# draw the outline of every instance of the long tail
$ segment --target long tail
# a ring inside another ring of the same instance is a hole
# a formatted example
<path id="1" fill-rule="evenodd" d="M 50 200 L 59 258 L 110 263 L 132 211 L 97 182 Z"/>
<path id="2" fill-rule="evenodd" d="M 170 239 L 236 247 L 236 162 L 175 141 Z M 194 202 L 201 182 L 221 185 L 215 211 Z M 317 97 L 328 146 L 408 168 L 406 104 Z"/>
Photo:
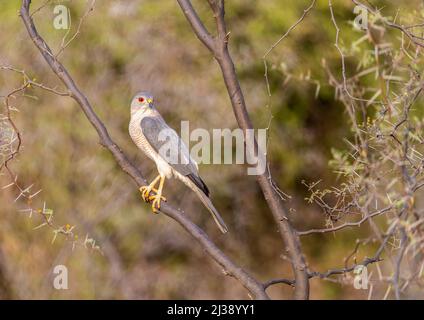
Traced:
<path id="1" fill-rule="evenodd" d="M 228 229 L 223 219 L 214 206 L 208 196 L 207 196 L 196 186 L 194 186 L 194 190 L 198 196 L 199 198 L 209 211 L 220 230 L 224 234 L 228 232 Z"/>

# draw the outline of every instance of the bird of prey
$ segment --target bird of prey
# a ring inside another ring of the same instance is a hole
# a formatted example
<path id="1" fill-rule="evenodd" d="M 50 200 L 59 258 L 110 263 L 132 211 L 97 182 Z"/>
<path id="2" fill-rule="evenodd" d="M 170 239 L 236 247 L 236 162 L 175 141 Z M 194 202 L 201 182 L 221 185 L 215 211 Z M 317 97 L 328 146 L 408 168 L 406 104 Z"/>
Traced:
<path id="1" fill-rule="evenodd" d="M 136 146 L 155 162 L 159 175 L 154 179 L 150 185 L 141 187 L 140 191 L 145 202 L 152 202 L 152 209 L 155 214 L 160 209 L 161 201 L 167 201 L 162 195 L 165 178 L 169 178 L 174 177 L 180 180 L 187 186 L 194 191 L 212 215 L 219 228 L 223 233 L 227 233 L 227 228 L 222 218 L 212 203 L 209 197 L 209 190 L 199 175 L 197 163 L 191 158 L 187 147 L 174 130 L 169 127 L 153 104 L 153 96 L 146 92 L 139 92 L 133 98 L 131 102 L 131 117 L 129 125 L 129 133 Z M 177 161 L 169 161 L 168 157 L 163 154 L 164 144 L 165 144 L 170 154 L 178 155 L 171 160 L 177 159 Z"/>

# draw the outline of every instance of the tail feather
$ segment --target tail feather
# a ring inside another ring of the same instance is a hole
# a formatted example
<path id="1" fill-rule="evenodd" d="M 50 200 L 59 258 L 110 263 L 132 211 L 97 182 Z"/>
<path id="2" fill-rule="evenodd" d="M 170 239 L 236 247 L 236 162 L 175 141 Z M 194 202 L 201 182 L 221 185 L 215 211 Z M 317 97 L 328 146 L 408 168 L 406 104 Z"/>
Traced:
<path id="1" fill-rule="evenodd" d="M 215 222 L 219 228 L 221 232 L 225 234 L 226 233 L 228 232 L 228 229 L 223 219 L 214 206 L 208 196 L 203 193 L 197 186 L 193 186 L 195 187 L 193 188 L 198 196 L 202 202 L 204 204 L 211 214 Z"/>

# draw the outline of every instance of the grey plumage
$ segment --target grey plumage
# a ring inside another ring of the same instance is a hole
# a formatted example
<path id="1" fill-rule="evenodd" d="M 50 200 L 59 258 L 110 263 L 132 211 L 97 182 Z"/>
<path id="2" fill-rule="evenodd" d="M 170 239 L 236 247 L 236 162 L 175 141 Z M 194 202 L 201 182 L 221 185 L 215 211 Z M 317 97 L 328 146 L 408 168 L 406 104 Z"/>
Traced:
<path id="1" fill-rule="evenodd" d="M 197 168 L 190 156 L 189 151 L 176 132 L 168 126 L 161 116 L 149 117 L 151 116 L 146 116 L 139 122 L 144 136 L 157 153 L 159 153 L 163 158 L 167 156 L 166 154 L 162 154 L 161 150 L 167 149 L 172 154 L 170 156 L 174 155 L 172 161 L 167 161 L 173 169 L 185 176 L 192 174 L 197 175 Z"/>
<path id="2" fill-rule="evenodd" d="M 138 147 L 156 163 L 160 176 L 169 178 L 173 176 L 180 180 L 193 190 L 212 215 L 217 225 L 223 233 L 227 233 L 227 228 L 222 218 L 214 206 L 209 198 L 209 190 L 199 174 L 197 164 L 191 157 L 187 147 L 175 131 L 168 126 L 162 117 L 152 104 L 153 98 L 148 93 L 140 93 L 135 96 L 131 105 L 131 119 L 129 129 L 130 135 Z M 144 100 L 144 96 L 149 103 L 137 103 L 137 101 Z"/>
<path id="3" fill-rule="evenodd" d="M 175 131 L 168 126 L 161 116 L 152 117 L 146 116 L 141 120 L 140 124 L 142 129 L 142 133 L 157 153 L 159 153 L 162 157 L 167 155 L 161 154 L 160 150 L 165 150 L 165 146 L 174 150 L 168 150 L 175 155 L 175 161 L 168 162 L 174 170 L 187 177 L 209 197 L 209 190 L 199 175 L 197 166 L 191 158 L 188 149 Z M 164 133 L 161 140 L 160 133 Z"/>

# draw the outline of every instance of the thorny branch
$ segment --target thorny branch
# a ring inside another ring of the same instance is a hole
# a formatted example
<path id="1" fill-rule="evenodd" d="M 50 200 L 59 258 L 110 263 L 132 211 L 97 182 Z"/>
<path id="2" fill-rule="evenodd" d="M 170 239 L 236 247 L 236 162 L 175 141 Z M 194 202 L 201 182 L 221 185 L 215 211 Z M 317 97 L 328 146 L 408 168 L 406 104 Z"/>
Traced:
<path id="1" fill-rule="evenodd" d="M 384 238 L 383 242 L 375 253 L 373 257 L 369 258 L 366 258 L 362 261 L 358 263 L 354 263 L 352 266 L 336 269 L 330 269 L 324 272 L 312 271 L 308 271 L 308 278 L 310 279 L 316 277 L 323 279 L 329 280 L 330 277 L 336 275 L 344 275 L 355 270 L 355 268 L 359 266 L 364 267 L 382 260 L 381 256 L 388 242 L 394 234 L 397 224 L 396 220 L 388 229 L 387 233 Z M 286 284 L 291 286 L 295 286 L 295 280 L 285 279 L 273 279 L 264 284 L 266 288 L 272 285 L 277 284 Z M 356 246 L 355 251 L 358 250 Z"/>
<path id="2" fill-rule="evenodd" d="M 19 155 L 22 144 L 22 139 L 21 134 L 12 118 L 11 111 L 19 110 L 10 104 L 11 98 L 16 99 L 18 94 L 24 97 L 27 90 L 33 87 L 41 89 L 60 96 L 69 96 L 69 93 L 60 91 L 55 87 L 50 87 L 38 82 L 35 78 L 31 79 L 25 71 L 10 66 L 0 65 L 0 70 L 4 70 L 16 73 L 22 77 L 22 85 L 12 90 L 1 98 L 3 98 L 6 112 L 5 119 L 0 119 L 1 122 L 5 121 L 9 123 L 9 128 L 5 127 L 1 124 L 0 149 L 0 154 L 2 158 L 0 165 L 0 171 L 5 168 L 9 176 L 11 183 L 2 187 L 2 190 L 13 187 L 19 192 L 14 201 L 23 200 L 26 206 L 24 209 L 20 209 L 19 212 L 27 214 L 30 219 L 34 214 L 42 219 L 43 222 L 34 228 L 34 230 L 47 226 L 53 231 L 53 242 L 59 234 L 63 235 L 72 245 L 72 249 L 76 246 L 81 246 L 88 247 L 101 253 L 100 247 L 96 245 L 95 240 L 86 235 L 85 240 L 79 238 L 78 234 L 73 231 L 74 227 L 69 224 L 59 225 L 54 222 L 54 212 L 46 206 L 46 202 L 44 202 L 42 208 L 36 208 L 34 205 L 34 198 L 40 194 L 42 190 L 33 191 L 34 184 L 24 187 L 18 180 L 18 175 L 13 172 L 9 164 L 14 159 Z M 7 144 L 9 153 L 4 149 Z"/>
<path id="3" fill-rule="evenodd" d="M 357 0 L 352 0 L 353 3 L 365 9 L 370 13 L 376 16 L 380 20 L 381 20 L 383 24 L 391 28 L 396 29 L 400 31 L 412 42 L 416 45 L 424 48 L 424 37 L 417 35 L 410 31 L 410 29 L 423 26 L 422 24 L 417 24 L 409 26 L 406 26 L 398 24 L 381 15 L 379 10 L 375 9 L 370 6 L 363 3 Z"/>
<path id="4" fill-rule="evenodd" d="M 305 9 L 304 9 L 302 14 L 298 20 L 288 28 L 286 32 L 266 51 L 262 58 L 263 60 L 265 72 L 264 73 L 268 94 L 270 96 L 271 96 L 271 92 L 269 83 L 268 74 L 268 67 L 267 60 L 266 60 L 268 56 L 295 28 L 300 24 L 301 24 L 308 14 L 313 8 L 315 6 L 316 0 L 312 0 L 311 4 Z"/>
<path id="5" fill-rule="evenodd" d="M 422 127 L 421 121 L 410 116 L 414 106 L 422 92 L 423 84 L 417 67 L 422 61 L 422 45 L 418 36 L 414 35 L 410 30 L 419 26 L 404 27 L 388 20 L 378 11 L 365 6 L 354 0 L 355 4 L 364 6 L 376 19 L 369 19 L 365 37 L 352 44 L 352 48 L 368 40 L 373 47 L 375 65 L 363 70 L 360 61 L 357 73 L 352 76 L 347 75 L 347 56 L 353 49 L 341 44 L 341 30 L 338 25 L 331 0 L 328 3 L 331 20 L 336 32 L 335 46 L 341 59 L 341 80 L 330 70 L 330 66 L 323 59 L 323 66 L 329 78 L 329 82 L 335 89 L 335 98 L 344 105 L 351 121 L 354 135 L 354 139 L 347 141 L 352 151 L 345 154 L 337 154 L 333 164 L 337 173 L 346 179 L 340 186 L 321 191 L 316 188 L 317 182 L 308 187 L 312 194 L 308 200 L 322 208 L 327 218 L 328 227 L 297 232 L 300 235 L 333 232 L 350 227 L 358 227 L 368 223 L 375 235 L 374 240 L 378 240 L 381 244 L 374 257 L 341 269 L 331 269 L 325 272 L 308 272 L 309 276 L 323 278 L 352 271 L 356 265 L 376 264 L 380 280 L 389 282 L 384 299 L 388 297 L 392 289 L 397 300 L 401 298 L 401 292 L 422 272 L 422 268 L 408 277 L 402 276 L 401 265 L 409 248 L 414 252 L 408 256 L 408 260 L 414 258 L 417 265 L 424 265 L 418 254 L 422 248 L 422 211 L 415 207 L 416 192 L 422 187 L 423 161 L 421 146 L 423 142 L 420 131 Z M 397 52 L 392 44 L 384 42 L 383 38 L 385 27 L 394 28 L 402 31 L 411 42 L 407 43 L 402 36 L 400 48 Z M 383 276 L 378 263 L 386 250 L 393 272 L 389 277 Z M 376 221 L 383 215 L 391 226 L 384 236 L 379 230 L 380 226 Z M 360 81 L 374 71 L 377 87 L 367 87 Z M 395 260 L 388 251 L 389 246 L 399 252 Z M 402 60 L 407 60 L 407 68 L 400 67 Z M 354 221 L 349 217 L 362 216 Z M 348 220 L 338 225 L 340 219 Z M 369 292 L 369 299 L 372 295 L 372 287 Z M 371 33 L 376 30 L 380 36 Z M 420 245 L 407 245 L 416 242 Z M 357 244 L 354 253 L 359 249 Z"/>
<path id="6" fill-rule="evenodd" d="M 347 179 L 340 186 L 320 191 L 317 187 L 318 183 L 306 185 L 312 194 L 307 200 L 320 206 L 327 217 L 327 227 L 298 231 L 299 236 L 316 234 L 333 233 L 344 229 L 369 225 L 375 235 L 363 241 L 358 240 L 354 250 L 345 259 L 345 268 L 330 269 L 324 272 L 308 271 L 308 278 L 318 277 L 325 280 L 336 281 L 333 277 L 339 275 L 346 275 L 359 266 L 363 267 L 375 263 L 380 283 L 387 282 L 388 286 L 383 299 L 387 299 L 392 290 L 396 299 L 401 299 L 401 293 L 414 282 L 419 286 L 424 267 L 422 258 L 423 242 L 422 229 L 424 221 L 422 217 L 423 211 L 415 208 L 417 193 L 424 185 L 422 176 L 424 159 L 421 152 L 421 146 L 424 140 L 421 133 L 423 126 L 420 120 L 411 118 L 413 107 L 422 93 L 423 85 L 417 66 L 421 63 L 423 38 L 411 32 L 417 28 L 423 28 L 424 24 L 400 25 L 383 16 L 379 11 L 366 6 L 368 12 L 374 15 L 376 19 L 369 19 L 367 33 L 351 46 L 357 49 L 360 44 L 368 40 L 374 48 L 375 65 L 363 69 L 360 60 L 356 74 L 348 77 L 347 56 L 355 49 L 350 49 L 341 40 L 341 30 L 338 25 L 332 1 L 328 0 L 331 21 L 336 31 L 335 45 L 341 60 L 341 81 L 337 79 L 324 59 L 322 64 L 328 76 L 330 85 L 335 88 L 335 98 L 343 103 L 352 123 L 354 139 L 346 141 L 353 150 L 345 155 L 337 154 L 333 164 L 337 173 Z M 360 243 L 380 241 L 380 246 L 373 257 L 356 262 L 356 257 Z M 392 43 L 384 42 L 385 27 L 401 30 L 410 43 L 402 37 L 399 52 L 394 49 Z M 384 251 L 393 270 L 392 275 L 384 276 L 378 263 L 383 260 Z M 365 87 L 361 80 L 372 73 L 376 74 L 377 88 Z M 296 285 L 295 279 L 272 279 L 265 284 L 266 287 L 280 283 L 292 286 Z M 404 259 L 416 266 L 408 275 L 401 271 Z M 385 217 L 390 226 L 385 234 L 380 231 L 381 217 Z M 367 299 L 372 299 L 374 284 L 371 283 Z M 402 69 L 401 64 L 403 59 L 407 60 L 408 68 Z M 354 256 L 354 264 L 348 267 L 348 262 Z M 395 260 L 391 251 L 398 251 Z M 357 1 L 353 0 L 355 4 L 365 6 Z M 375 112 L 372 119 L 369 115 Z M 338 224 L 342 219 L 347 221 Z"/>

